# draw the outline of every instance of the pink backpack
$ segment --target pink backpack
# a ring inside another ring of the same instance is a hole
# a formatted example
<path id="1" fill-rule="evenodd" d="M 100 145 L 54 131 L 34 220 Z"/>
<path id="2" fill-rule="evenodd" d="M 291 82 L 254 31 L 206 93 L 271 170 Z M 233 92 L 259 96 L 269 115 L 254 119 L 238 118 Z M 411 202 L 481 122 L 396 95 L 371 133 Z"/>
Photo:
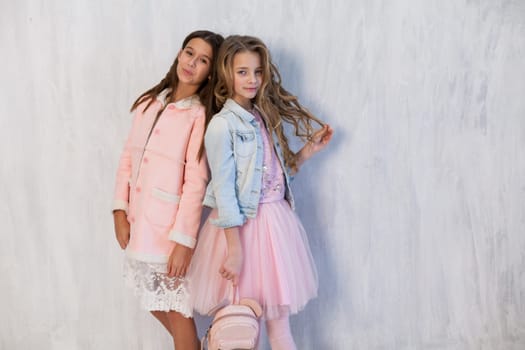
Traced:
<path id="1" fill-rule="evenodd" d="M 225 306 L 218 311 L 215 315 L 211 325 L 201 343 L 201 350 L 204 350 L 204 341 L 207 340 L 209 350 L 255 349 L 257 343 L 259 334 L 259 324 L 258 320 L 262 313 L 262 309 L 258 302 L 252 299 L 245 298 L 236 303 Z M 235 301 L 235 296 L 231 300 Z"/>

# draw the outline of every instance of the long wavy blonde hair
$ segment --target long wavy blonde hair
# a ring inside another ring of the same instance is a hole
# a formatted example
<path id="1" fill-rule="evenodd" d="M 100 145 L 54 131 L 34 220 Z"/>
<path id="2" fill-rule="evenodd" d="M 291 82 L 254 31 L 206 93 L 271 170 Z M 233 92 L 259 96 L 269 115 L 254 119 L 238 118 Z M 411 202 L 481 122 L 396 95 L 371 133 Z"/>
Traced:
<path id="1" fill-rule="evenodd" d="M 264 43 L 257 37 L 233 35 L 226 38 L 220 47 L 217 59 L 217 83 L 214 90 L 217 106 L 222 108 L 226 100 L 234 95 L 234 88 L 233 61 L 236 54 L 248 51 L 257 53 L 260 57 L 263 74 L 261 85 L 256 96 L 252 101 L 261 111 L 271 138 L 274 131 L 281 145 L 286 166 L 292 169 L 297 170 L 295 153 L 290 149 L 283 125 L 283 120 L 293 126 L 295 135 L 306 142 L 311 139 L 314 130 L 311 124 L 313 121 L 322 126 L 323 122 L 317 118 L 299 103 L 297 97 L 288 92 L 281 84 L 281 77 L 276 66 L 272 63 L 270 52 Z"/>

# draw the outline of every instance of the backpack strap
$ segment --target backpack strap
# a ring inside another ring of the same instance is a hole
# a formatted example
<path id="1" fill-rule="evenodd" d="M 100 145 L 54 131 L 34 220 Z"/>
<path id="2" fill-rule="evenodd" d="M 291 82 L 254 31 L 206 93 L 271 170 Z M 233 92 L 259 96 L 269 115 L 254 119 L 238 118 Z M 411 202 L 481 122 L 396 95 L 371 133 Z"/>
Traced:
<path id="1" fill-rule="evenodd" d="M 239 304 L 239 302 L 240 294 L 238 285 L 236 286 L 232 285 L 234 284 L 232 282 L 230 289 L 230 297 L 229 299 L 231 304 Z"/>

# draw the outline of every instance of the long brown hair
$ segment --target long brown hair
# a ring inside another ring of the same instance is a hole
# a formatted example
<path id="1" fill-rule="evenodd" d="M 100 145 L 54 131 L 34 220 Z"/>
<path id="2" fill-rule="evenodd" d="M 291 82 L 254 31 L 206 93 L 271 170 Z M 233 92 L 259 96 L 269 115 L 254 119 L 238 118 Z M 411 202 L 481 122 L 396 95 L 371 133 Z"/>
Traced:
<path id="1" fill-rule="evenodd" d="M 201 102 L 205 106 L 206 122 L 206 126 L 212 117 L 219 109 L 215 102 L 213 94 L 213 88 L 217 79 L 215 65 L 216 59 L 218 55 L 219 48 L 224 39 L 221 35 L 205 30 L 199 30 L 191 33 L 185 38 L 182 44 L 181 49 L 185 48 L 189 41 L 195 38 L 200 38 L 209 44 L 212 49 L 212 62 L 210 62 L 210 79 L 206 79 L 202 82 L 197 91 Z M 155 100 L 158 95 L 167 89 L 171 90 L 167 96 L 168 102 L 175 92 L 179 81 L 177 74 L 178 58 L 178 54 L 166 75 L 159 83 L 143 93 L 137 98 L 131 107 L 130 112 L 134 111 L 142 102 L 149 100 L 143 110 L 146 111 Z M 203 152 L 203 147 L 202 145 L 197 157 L 200 159 Z M 156 118 L 162 113 L 163 109 L 160 109 Z"/>
<path id="2" fill-rule="evenodd" d="M 313 121 L 322 126 L 323 122 L 317 118 L 299 103 L 298 99 L 284 88 L 281 84 L 281 77 L 275 64 L 273 64 L 269 50 L 261 40 L 256 37 L 233 35 L 226 38 L 221 46 L 217 59 L 217 81 L 214 92 L 218 107 L 222 107 L 227 99 L 234 95 L 234 88 L 233 61 L 236 54 L 247 51 L 259 54 L 263 71 L 261 85 L 256 96 L 253 101 L 262 113 L 271 138 L 274 131 L 281 145 L 286 166 L 296 171 L 296 156 L 289 146 L 282 122 L 283 120 L 293 126 L 295 135 L 305 141 L 310 140 L 314 130 L 311 124 Z"/>

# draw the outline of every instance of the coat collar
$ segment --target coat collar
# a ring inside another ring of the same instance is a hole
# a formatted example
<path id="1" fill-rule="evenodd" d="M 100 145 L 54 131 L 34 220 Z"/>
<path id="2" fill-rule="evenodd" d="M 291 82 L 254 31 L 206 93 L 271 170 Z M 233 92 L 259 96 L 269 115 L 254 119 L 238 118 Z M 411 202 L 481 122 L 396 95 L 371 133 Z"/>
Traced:
<path id="1" fill-rule="evenodd" d="M 161 103 L 163 107 L 165 107 L 169 104 L 173 104 L 176 108 L 181 109 L 189 109 L 193 106 L 197 104 L 200 104 L 200 100 L 199 96 L 195 94 L 177 101 L 173 103 L 168 103 L 166 102 L 167 97 L 171 91 L 171 89 L 165 89 L 158 95 L 157 96 L 157 100 Z"/>

